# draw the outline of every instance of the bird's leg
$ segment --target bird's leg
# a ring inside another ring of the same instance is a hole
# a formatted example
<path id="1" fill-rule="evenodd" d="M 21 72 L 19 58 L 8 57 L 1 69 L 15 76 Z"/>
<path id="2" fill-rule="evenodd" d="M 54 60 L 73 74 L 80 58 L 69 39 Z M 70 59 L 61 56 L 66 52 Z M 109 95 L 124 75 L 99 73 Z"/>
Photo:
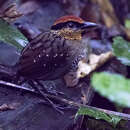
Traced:
<path id="1" fill-rule="evenodd" d="M 30 85 L 38 92 L 42 95 L 47 102 L 57 111 L 62 114 L 64 114 L 64 112 L 59 109 L 62 108 L 53 103 L 53 101 L 52 101 L 46 96 L 44 91 L 43 91 L 38 87 L 37 86 L 38 84 L 34 81 L 30 80 L 28 81 L 29 85 Z M 48 91 L 46 90 L 45 90 L 46 92 Z"/>
<path id="2" fill-rule="evenodd" d="M 36 80 L 32 82 L 36 83 L 35 84 L 34 89 L 39 92 L 41 93 L 42 90 L 44 93 L 48 93 L 48 90 L 46 88 L 40 81 Z M 33 86 L 32 85 L 32 87 L 33 87 Z M 37 86 L 39 87 L 36 87 Z"/>
<path id="3" fill-rule="evenodd" d="M 42 83 L 38 80 L 35 80 L 40 87 L 41 85 L 42 89 L 40 90 L 44 90 L 43 91 L 48 93 L 51 94 L 56 95 L 54 96 L 60 95 L 64 95 L 64 96 L 66 95 L 62 92 L 60 92 L 54 89 L 55 87 L 56 89 L 56 86 L 54 82 L 52 81 L 48 81 L 46 85 L 46 83 Z M 45 88 L 45 86 L 46 86 L 46 87 Z"/>

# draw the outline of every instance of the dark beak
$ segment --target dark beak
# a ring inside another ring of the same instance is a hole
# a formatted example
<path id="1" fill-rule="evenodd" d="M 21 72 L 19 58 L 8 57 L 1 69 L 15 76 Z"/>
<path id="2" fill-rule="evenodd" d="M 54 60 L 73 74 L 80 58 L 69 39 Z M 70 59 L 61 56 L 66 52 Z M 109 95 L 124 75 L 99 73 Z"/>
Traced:
<path id="1" fill-rule="evenodd" d="M 94 29 L 100 27 L 100 25 L 92 22 L 84 22 L 81 27 L 81 29 L 87 30 L 85 29 L 93 28 Z"/>

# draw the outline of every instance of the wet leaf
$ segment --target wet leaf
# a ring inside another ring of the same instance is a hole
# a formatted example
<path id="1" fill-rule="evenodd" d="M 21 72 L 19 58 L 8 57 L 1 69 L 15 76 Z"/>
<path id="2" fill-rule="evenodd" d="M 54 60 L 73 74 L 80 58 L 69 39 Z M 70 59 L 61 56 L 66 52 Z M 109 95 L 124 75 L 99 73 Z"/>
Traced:
<path id="1" fill-rule="evenodd" d="M 117 74 L 112 74 L 104 72 L 100 73 L 95 73 L 92 77 L 92 85 L 96 91 L 100 93 L 101 95 L 118 104 L 121 106 L 128 107 L 130 107 L 130 80 L 125 78 L 125 77 L 122 76 Z"/>
<path id="2" fill-rule="evenodd" d="M 117 36 L 119 37 L 116 37 L 112 40 L 114 41 L 112 46 L 114 55 L 120 60 L 123 64 L 128 65 L 130 66 L 130 42 L 129 42 L 125 40 L 121 37 Z"/>
<path id="3" fill-rule="evenodd" d="M 81 107 L 78 111 L 76 115 L 76 116 L 81 115 L 87 115 L 96 119 L 105 120 L 106 121 L 115 127 L 116 127 L 116 125 L 120 122 L 121 118 L 117 116 L 113 115 L 109 115 L 104 112 L 103 112 L 96 110 L 84 107 Z"/>
<path id="4" fill-rule="evenodd" d="M 24 36 L 22 33 L 19 33 L 21 32 L 14 27 L 9 24 L 5 21 L 1 19 L 0 20 L 0 40 L 6 43 L 8 43 L 15 46 L 16 48 L 21 49 L 28 43 L 28 41 Z"/>

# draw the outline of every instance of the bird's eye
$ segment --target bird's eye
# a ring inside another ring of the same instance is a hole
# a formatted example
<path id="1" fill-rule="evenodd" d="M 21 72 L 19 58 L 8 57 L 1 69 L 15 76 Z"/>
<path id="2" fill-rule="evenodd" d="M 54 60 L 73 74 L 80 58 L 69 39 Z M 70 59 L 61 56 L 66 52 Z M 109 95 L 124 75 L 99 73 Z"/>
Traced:
<path id="1" fill-rule="evenodd" d="M 74 24 L 71 22 L 70 21 L 67 25 L 67 26 L 72 28 L 73 26 L 74 28 Z"/>

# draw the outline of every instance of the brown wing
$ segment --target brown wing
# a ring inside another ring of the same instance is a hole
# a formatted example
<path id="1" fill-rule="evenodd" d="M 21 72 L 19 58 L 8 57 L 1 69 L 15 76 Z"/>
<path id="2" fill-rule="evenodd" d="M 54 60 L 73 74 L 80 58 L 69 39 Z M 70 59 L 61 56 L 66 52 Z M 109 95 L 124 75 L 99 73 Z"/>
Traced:
<path id="1" fill-rule="evenodd" d="M 59 77 L 59 75 L 66 71 L 66 65 L 65 67 L 66 61 L 65 54 L 61 47 L 64 41 L 61 39 L 55 36 L 49 32 L 44 32 L 46 33 L 43 33 L 38 36 L 24 48 L 21 54 L 21 57 L 18 64 L 19 68 L 18 73 L 23 76 L 32 79 L 43 79 L 45 80 L 49 78 L 50 79 L 52 79 L 51 76 L 53 77 L 52 75 L 53 73 L 54 77 Z M 61 72 L 60 74 L 58 73 Z M 58 70 L 59 69 L 61 70 Z"/>

